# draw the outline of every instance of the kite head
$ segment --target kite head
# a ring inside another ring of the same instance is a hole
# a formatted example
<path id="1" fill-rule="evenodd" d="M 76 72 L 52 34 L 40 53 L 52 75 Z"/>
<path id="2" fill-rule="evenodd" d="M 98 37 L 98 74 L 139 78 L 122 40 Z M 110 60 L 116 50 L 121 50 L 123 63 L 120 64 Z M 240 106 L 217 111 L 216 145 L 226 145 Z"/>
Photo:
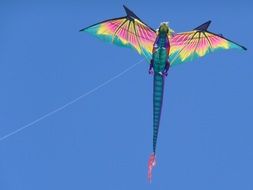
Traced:
<path id="1" fill-rule="evenodd" d="M 159 36 L 161 34 L 166 34 L 167 35 L 169 31 L 169 29 L 168 22 L 162 22 L 160 25 L 159 30 L 158 28 L 158 32 Z"/>

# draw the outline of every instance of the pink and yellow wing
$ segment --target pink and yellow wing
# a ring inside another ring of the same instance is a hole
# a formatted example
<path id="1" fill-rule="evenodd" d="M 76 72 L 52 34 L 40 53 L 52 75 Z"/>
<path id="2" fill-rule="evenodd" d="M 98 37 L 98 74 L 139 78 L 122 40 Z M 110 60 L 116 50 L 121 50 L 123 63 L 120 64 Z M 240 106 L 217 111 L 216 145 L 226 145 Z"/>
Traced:
<path id="1" fill-rule="evenodd" d="M 176 34 L 175 36 L 170 39 L 171 48 L 169 57 L 171 65 L 172 66 L 186 62 L 192 61 L 196 58 L 202 57 L 207 54 L 211 52 L 213 52 L 217 50 L 224 50 L 234 48 L 246 50 L 246 48 L 228 39 L 221 35 L 220 35 L 207 31 L 208 26 L 209 26 L 211 21 L 209 21 L 205 23 L 196 28 L 192 31 L 180 33 Z"/>
<path id="2" fill-rule="evenodd" d="M 147 25 L 143 22 L 131 11 L 128 8 L 124 7 L 127 13 L 127 16 L 123 17 L 106 20 L 93 25 L 79 31 L 84 31 L 89 33 L 101 39 L 110 43 L 115 44 L 122 47 L 129 47 L 135 50 L 140 54 L 144 56 L 149 62 L 152 57 L 152 50 L 153 44 L 156 38 L 156 31 Z"/>

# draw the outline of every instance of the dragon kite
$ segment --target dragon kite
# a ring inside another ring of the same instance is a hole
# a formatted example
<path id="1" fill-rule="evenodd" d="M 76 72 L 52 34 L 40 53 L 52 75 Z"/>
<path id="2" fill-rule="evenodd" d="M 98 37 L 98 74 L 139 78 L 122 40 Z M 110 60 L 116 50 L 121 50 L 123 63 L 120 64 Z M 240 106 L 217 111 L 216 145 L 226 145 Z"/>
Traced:
<path id="1" fill-rule="evenodd" d="M 195 58 L 202 57 L 208 53 L 223 49 L 225 50 L 234 48 L 246 50 L 246 48 L 233 41 L 228 39 L 222 35 L 207 31 L 211 21 L 206 22 L 190 31 L 178 33 L 169 28 L 168 23 L 164 22 L 160 24 L 159 29 L 155 30 L 146 24 L 132 11 L 125 6 L 123 6 L 126 12 L 126 16 L 105 20 L 96 24 L 92 25 L 81 30 L 89 33 L 105 41 L 119 46 L 132 48 L 145 57 L 149 64 L 149 74 L 153 75 L 154 78 L 153 83 L 153 151 L 148 162 L 148 178 L 151 182 L 152 170 L 156 163 L 156 147 L 161 114 L 164 90 L 164 82 L 170 67 L 194 60 Z"/>

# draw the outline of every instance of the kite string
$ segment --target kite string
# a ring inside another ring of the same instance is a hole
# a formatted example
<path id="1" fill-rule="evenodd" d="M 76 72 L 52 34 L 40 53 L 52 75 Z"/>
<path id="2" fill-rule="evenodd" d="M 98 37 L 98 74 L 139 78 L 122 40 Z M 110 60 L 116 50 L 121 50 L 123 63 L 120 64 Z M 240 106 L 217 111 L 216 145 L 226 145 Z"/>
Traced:
<path id="1" fill-rule="evenodd" d="M 29 127 L 30 127 L 39 122 L 51 116 L 75 103 L 80 100 L 84 98 L 110 83 L 123 75 L 131 70 L 136 66 L 141 63 L 144 59 L 142 59 L 133 65 L 124 70 L 118 74 L 109 79 L 96 87 L 85 93 L 74 99 L 63 105 L 52 111 L 47 113 L 35 120 L 13 131 L 1 137 L 0 136 L 0 141 L 2 141 L 13 135 L 14 135 L 24 130 Z"/>

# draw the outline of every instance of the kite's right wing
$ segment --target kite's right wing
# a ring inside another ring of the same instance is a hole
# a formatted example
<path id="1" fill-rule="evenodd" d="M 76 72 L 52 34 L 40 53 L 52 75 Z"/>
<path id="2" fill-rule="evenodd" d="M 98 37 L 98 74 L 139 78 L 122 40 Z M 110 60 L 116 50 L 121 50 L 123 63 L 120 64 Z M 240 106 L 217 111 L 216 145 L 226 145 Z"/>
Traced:
<path id="1" fill-rule="evenodd" d="M 171 66 L 191 61 L 196 58 L 201 57 L 211 52 L 222 49 L 228 49 L 235 48 L 239 49 L 246 50 L 246 48 L 233 41 L 228 39 L 221 35 L 213 33 L 214 32 L 207 31 L 208 26 L 210 25 L 211 21 L 209 21 L 205 23 L 196 28 L 192 31 L 180 33 L 178 33 L 173 37 L 170 40 L 171 47 L 169 59 L 170 59 Z"/>

